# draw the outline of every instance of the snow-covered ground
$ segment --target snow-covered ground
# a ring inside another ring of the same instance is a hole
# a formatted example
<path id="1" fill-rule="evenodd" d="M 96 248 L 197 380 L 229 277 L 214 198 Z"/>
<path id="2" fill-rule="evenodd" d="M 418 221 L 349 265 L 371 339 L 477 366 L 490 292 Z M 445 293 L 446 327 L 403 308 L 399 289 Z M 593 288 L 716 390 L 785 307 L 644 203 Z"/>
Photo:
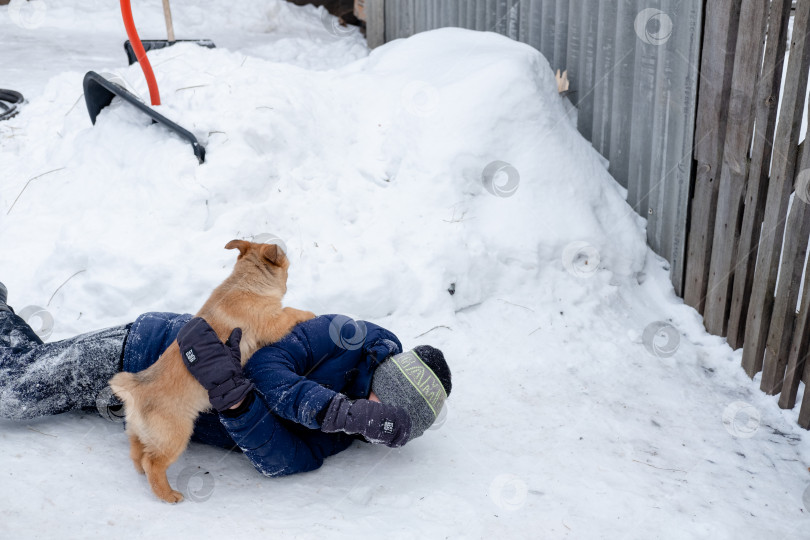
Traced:
<path id="1" fill-rule="evenodd" d="M 321 313 L 338 312 L 376 322 L 396 332 L 407 347 L 427 342 L 444 350 L 453 371 L 453 391 L 442 420 L 421 438 L 397 451 L 358 443 L 311 473 L 279 479 L 262 478 L 242 455 L 195 444 L 169 469 L 169 477 L 190 499 L 173 507 L 157 500 L 131 465 L 122 426 L 93 414 L 75 413 L 23 423 L 0 421 L 0 537 L 177 537 L 416 538 L 807 538 L 810 525 L 810 437 L 796 425 L 797 410 L 781 411 L 739 368 L 740 354 L 703 330 L 699 315 L 673 294 L 664 261 L 645 246 L 644 226 L 592 149 L 567 120 L 547 61 L 533 49 L 493 34 L 446 29 L 387 44 L 369 53 L 359 32 L 340 28 L 321 10 L 274 1 L 174 1 L 177 38 L 212 38 L 217 50 L 182 45 L 150 54 L 163 97 L 161 111 L 192 131 L 207 147 L 207 162 L 199 166 L 188 145 L 127 106 L 113 103 L 92 127 L 82 99 L 81 80 L 87 69 L 115 74 L 146 98 L 146 85 L 138 66 L 127 67 L 121 44 L 125 36 L 115 2 L 76 0 L 70 3 L 14 1 L 0 10 L 0 86 L 22 90 L 29 100 L 18 117 L 0 125 L 0 279 L 9 286 L 12 306 L 42 305 L 54 317 L 52 340 L 131 320 L 144 311 L 193 312 L 230 270 L 234 256 L 221 248 L 231 239 L 270 233 L 283 238 L 292 261 L 287 304 Z M 133 6 L 142 38 L 164 36 L 160 1 L 148 0 Z"/>

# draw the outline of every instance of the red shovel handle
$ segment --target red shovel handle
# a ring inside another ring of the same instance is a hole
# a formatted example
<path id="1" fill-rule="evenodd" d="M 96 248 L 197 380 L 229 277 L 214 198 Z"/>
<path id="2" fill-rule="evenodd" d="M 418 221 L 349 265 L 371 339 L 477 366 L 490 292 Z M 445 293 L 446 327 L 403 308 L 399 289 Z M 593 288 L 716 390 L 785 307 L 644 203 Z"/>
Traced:
<path id="1" fill-rule="evenodd" d="M 132 15 L 130 1 L 128 0 L 120 0 L 121 11 L 128 38 L 146 79 L 149 90 L 152 105 L 160 105 L 160 97 L 158 88 L 152 68 L 137 32 Z"/>

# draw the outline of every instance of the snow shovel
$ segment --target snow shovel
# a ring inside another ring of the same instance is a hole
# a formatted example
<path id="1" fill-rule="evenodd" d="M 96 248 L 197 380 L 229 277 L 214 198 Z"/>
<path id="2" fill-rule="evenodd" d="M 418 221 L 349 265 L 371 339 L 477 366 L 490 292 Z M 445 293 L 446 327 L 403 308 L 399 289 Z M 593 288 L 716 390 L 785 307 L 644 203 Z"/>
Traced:
<path id="1" fill-rule="evenodd" d="M 205 148 L 192 133 L 177 124 L 154 110 L 145 104 L 136 96 L 123 87 L 107 79 L 93 71 L 89 71 L 84 78 L 83 85 L 86 104 L 92 123 L 95 124 L 97 116 L 103 108 L 109 105 L 116 96 L 140 110 L 150 117 L 154 123 L 160 123 L 177 134 L 191 144 L 194 153 L 201 165 L 205 160 Z"/>
<path id="2" fill-rule="evenodd" d="M 116 96 L 120 97 L 123 101 L 135 107 L 151 118 L 154 123 L 159 123 L 173 131 L 191 144 L 194 153 L 200 164 L 204 163 L 205 157 L 205 148 L 196 138 L 193 134 L 159 113 L 144 103 L 136 96 L 122 86 L 111 81 L 90 70 L 85 76 L 83 83 L 85 101 L 92 123 L 95 124 L 97 116 L 103 108 L 109 105 Z M 157 106 L 161 104 L 159 89 L 150 63 L 137 33 L 132 14 L 129 0 L 120 0 L 121 10 L 125 28 L 148 85 L 152 105 Z"/>
<path id="3" fill-rule="evenodd" d="M 168 40 L 141 40 L 145 52 L 164 48 L 180 42 L 191 42 L 207 48 L 215 48 L 214 42 L 209 39 L 187 40 L 175 40 L 170 5 L 169 0 L 163 0 L 163 5 L 164 15 L 167 31 Z M 124 47 L 130 65 L 138 61 L 137 56 L 129 40 L 124 43 Z"/>

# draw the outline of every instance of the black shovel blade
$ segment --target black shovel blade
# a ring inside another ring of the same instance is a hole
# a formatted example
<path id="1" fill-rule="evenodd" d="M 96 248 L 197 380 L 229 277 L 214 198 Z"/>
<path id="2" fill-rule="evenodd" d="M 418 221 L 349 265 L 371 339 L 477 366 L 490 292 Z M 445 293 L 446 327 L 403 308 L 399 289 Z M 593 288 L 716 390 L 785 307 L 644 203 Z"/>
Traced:
<path id="1" fill-rule="evenodd" d="M 172 42 L 165 40 L 142 40 L 142 44 L 146 52 L 161 49 L 175 44 L 176 43 L 195 43 L 198 45 L 208 48 L 215 48 L 214 42 L 208 39 L 202 39 L 198 40 L 176 40 Z M 129 40 L 124 42 L 124 48 L 128 58 L 129 65 L 131 65 L 138 61 L 135 53 Z"/>
<path id="2" fill-rule="evenodd" d="M 85 76 L 83 82 L 84 94 L 87 108 L 92 123 L 95 124 L 97 116 L 103 108 L 109 105 L 116 96 L 140 110 L 148 116 L 155 122 L 163 125 L 176 133 L 191 144 L 194 153 L 201 165 L 205 160 L 205 147 L 201 145 L 193 134 L 154 110 L 145 104 L 136 96 L 121 86 L 110 81 L 93 71 L 89 71 Z"/>

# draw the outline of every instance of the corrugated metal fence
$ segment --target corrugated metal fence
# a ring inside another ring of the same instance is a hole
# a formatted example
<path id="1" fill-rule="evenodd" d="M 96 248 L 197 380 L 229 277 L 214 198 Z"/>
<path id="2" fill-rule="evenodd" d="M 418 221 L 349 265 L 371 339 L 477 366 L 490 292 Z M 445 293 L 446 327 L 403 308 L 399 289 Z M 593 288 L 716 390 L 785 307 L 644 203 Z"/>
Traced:
<path id="1" fill-rule="evenodd" d="M 570 98 L 578 108 L 578 129 L 610 163 L 610 172 L 628 191 L 628 202 L 648 220 L 647 238 L 652 248 L 671 262 L 671 277 L 677 293 L 682 295 L 686 233 L 701 25 L 702 0 L 386 0 L 384 4 L 385 41 L 440 27 L 453 26 L 499 33 L 533 46 L 542 52 L 554 69 L 567 70 L 573 93 Z"/>

